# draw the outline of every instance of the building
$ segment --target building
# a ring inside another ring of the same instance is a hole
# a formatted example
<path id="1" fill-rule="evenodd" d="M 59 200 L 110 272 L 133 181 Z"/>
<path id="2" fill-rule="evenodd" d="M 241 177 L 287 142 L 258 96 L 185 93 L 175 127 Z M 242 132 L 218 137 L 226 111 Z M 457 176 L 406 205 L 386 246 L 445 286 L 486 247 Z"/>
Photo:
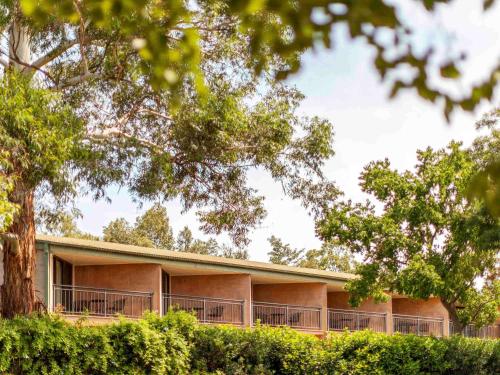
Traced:
<path id="1" fill-rule="evenodd" d="M 268 263 L 232 259 L 111 243 L 40 235 L 37 239 L 37 260 L 36 281 L 37 295 L 50 311 L 57 311 L 74 320 L 86 313 L 93 322 L 106 322 L 120 314 L 132 318 L 139 317 L 148 309 L 161 314 L 169 309 L 182 309 L 194 312 L 201 322 L 232 324 L 240 326 L 252 326 L 258 322 L 275 326 L 286 325 L 302 331 L 318 335 L 331 331 L 371 329 L 378 332 L 397 332 L 423 335 L 446 336 L 454 329 L 449 323 L 447 311 L 436 297 L 426 300 L 412 300 L 402 296 L 391 295 L 387 303 L 377 304 L 370 300 L 365 301 L 357 310 L 348 305 L 348 294 L 344 289 L 344 284 L 355 276 L 351 274 L 277 265 Z M 469 335 L 500 337 L 500 325 L 495 325 L 478 330 L 470 328 Z"/>

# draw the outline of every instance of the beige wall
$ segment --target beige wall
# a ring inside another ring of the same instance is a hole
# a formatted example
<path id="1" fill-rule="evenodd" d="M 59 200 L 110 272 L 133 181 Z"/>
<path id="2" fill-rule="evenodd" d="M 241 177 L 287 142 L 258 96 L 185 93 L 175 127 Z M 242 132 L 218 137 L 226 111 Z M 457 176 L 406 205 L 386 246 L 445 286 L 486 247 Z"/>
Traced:
<path id="1" fill-rule="evenodd" d="M 322 308 L 321 313 L 321 331 L 327 331 L 327 288 L 326 284 L 320 283 L 285 283 L 281 284 L 258 284 L 253 286 L 252 293 L 253 302 L 265 302 L 316 307 Z"/>
<path id="2" fill-rule="evenodd" d="M 81 266 L 75 266 L 74 271 L 74 286 L 84 286 L 98 288 L 104 288 L 117 289 L 127 291 L 153 292 L 153 300 L 152 307 L 153 311 L 160 311 L 161 295 L 161 269 L 160 265 L 152 264 L 123 264 L 119 265 L 103 265 Z"/>
<path id="3" fill-rule="evenodd" d="M 358 308 L 354 308 L 348 304 L 349 296 L 349 292 L 328 292 L 328 308 L 344 309 L 349 310 L 356 310 L 372 312 L 383 313 L 392 313 L 392 303 L 390 298 L 387 302 L 379 303 L 375 303 L 374 298 L 370 298 L 361 303 L 361 304 Z"/>
<path id="4" fill-rule="evenodd" d="M 250 325 L 251 309 L 251 279 L 249 274 L 226 274 L 222 275 L 205 275 L 183 276 L 171 276 L 171 294 L 203 297 L 232 299 L 245 301 L 244 308 L 244 325 Z"/>
<path id="5" fill-rule="evenodd" d="M 447 311 L 438 298 L 430 298 L 427 300 L 415 300 L 407 298 L 396 298 L 392 300 L 392 308 L 393 314 L 416 315 L 427 317 L 431 317 L 448 319 L 448 313 Z"/>
<path id="6" fill-rule="evenodd" d="M 372 297 L 362 302 L 358 308 L 354 308 L 349 305 L 349 292 L 330 292 L 328 295 L 328 308 L 336 309 L 364 311 L 385 314 L 385 331 L 388 333 L 392 333 L 392 304 L 390 296 L 388 302 L 379 303 L 375 303 Z M 369 327 L 375 330 L 383 328 L 380 319 L 370 319 Z"/>
<path id="7" fill-rule="evenodd" d="M 443 336 L 449 336 L 449 323 L 448 325 L 449 314 L 438 298 L 430 298 L 427 300 L 417 300 L 406 298 L 394 298 L 392 304 L 392 308 L 393 314 L 412 315 L 436 318 L 443 318 Z"/>

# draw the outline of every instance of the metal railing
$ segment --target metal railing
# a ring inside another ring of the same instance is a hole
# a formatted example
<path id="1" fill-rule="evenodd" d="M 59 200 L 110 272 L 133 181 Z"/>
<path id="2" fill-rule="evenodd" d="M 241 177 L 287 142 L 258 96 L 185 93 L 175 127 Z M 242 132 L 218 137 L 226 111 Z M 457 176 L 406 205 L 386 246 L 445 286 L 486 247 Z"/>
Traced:
<path id="1" fill-rule="evenodd" d="M 53 310 L 66 314 L 105 316 L 111 316 L 122 315 L 128 317 L 140 317 L 148 310 L 152 310 L 152 299 L 153 293 L 110 289 L 95 288 L 79 286 L 63 285 L 53 285 Z"/>
<path id="2" fill-rule="evenodd" d="M 393 314 L 393 331 L 405 334 L 414 334 L 420 336 L 429 336 L 442 337 L 444 334 L 444 318 L 439 318 L 423 317 L 419 316 L 405 315 Z"/>
<path id="3" fill-rule="evenodd" d="M 387 332 L 387 321 L 385 313 L 378 313 L 354 310 L 334 309 L 328 309 L 328 330 L 341 331 L 346 329 L 350 331 L 355 331 L 369 329 L 375 332 Z"/>
<path id="4" fill-rule="evenodd" d="M 465 326 L 461 332 L 455 326 L 451 320 L 449 323 L 449 329 L 450 335 L 460 334 L 466 337 L 481 338 L 500 338 L 500 325 L 490 325 L 478 328 L 472 324 Z"/>
<path id="5" fill-rule="evenodd" d="M 254 325 L 258 321 L 262 324 L 274 326 L 282 326 L 286 325 L 293 328 L 317 330 L 321 329 L 321 308 L 317 307 L 300 306 L 294 305 L 279 304 L 263 302 L 254 302 L 252 307 L 253 319 Z"/>
<path id="6" fill-rule="evenodd" d="M 168 294 L 163 294 L 163 311 L 167 311 L 170 309 L 193 312 L 199 321 L 205 323 L 215 323 L 228 324 L 243 325 L 244 321 L 244 307 L 245 301 L 219 298 L 212 298 L 208 297 Z"/>

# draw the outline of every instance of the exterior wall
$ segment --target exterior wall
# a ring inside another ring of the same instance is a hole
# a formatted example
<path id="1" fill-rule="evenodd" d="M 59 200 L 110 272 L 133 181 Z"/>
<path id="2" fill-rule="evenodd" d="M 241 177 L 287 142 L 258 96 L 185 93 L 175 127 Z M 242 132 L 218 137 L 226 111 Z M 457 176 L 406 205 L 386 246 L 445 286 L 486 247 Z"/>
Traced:
<path id="1" fill-rule="evenodd" d="M 245 300 L 243 320 L 245 326 L 249 326 L 251 322 L 251 279 L 249 274 L 225 274 L 223 275 L 205 275 L 183 276 L 172 276 L 170 280 L 171 284 L 170 288 L 172 294 L 216 298 L 222 298 L 240 300 Z"/>
<path id="2" fill-rule="evenodd" d="M 46 255 L 43 250 L 37 250 L 36 253 L 35 276 L 35 289 L 37 298 L 46 306 L 48 306 L 48 301 L 46 301 L 47 292 L 48 284 L 47 286 L 48 274 L 49 271 L 47 261 L 48 257 Z"/>
<path id="3" fill-rule="evenodd" d="M 46 306 L 48 306 L 48 301 L 46 301 L 47 291 L 47 286 L 48 268 L 45 261 L 45 254 L 43 250 L 36 250 L 35 278 L 35 289 L 37 298 Z M 3 257 L 3 251 L 0 250 L 0 286 L 2 286 L 4 282 Z"/>
<path id="4" fill-rule="evenodd" d="M 417 316 L 439 318 L 443 318 L 443 336 L 449 336 L 449 323 L 448 325 L 449 314 L 439 299 L 434 297 L 427 300 L 417 300 L 406 298 L 395 298 L 392 302 L 392 308 L 393 314 L 412 315 Z"/>
<path id="5" fill-rule="evenodd" d="M 328 308 L 337 309 L 350 310 L 354 310 L 370 312 L 382 313 L 386 314 L 386 329 L 387 333 L 392 333 L 393 322 L 392 321 L 392 312 L 393 312 L 391 299 L 388 300 L 388 302 L 380 303 L 375 303 L 372 297 L 362 302 L 358 308 L 354 308 L 348 304 L 349 296 L 349 292 L 328 292 Z"/>
<path id="6" fill-rule="evenodd" d="M 412 315 L 416 315 L 425 317 L 429 317 L 440 318 L 448 319 L 448 313 L 447 311 L 438 298 L 430 298 L 427 300 L 415 300 L 407 298 L 396 298 L 392 300 L 392 310 L 394 314 Z"/>
<path id="7" fill-rule="evenodd" d="M 327 331 L 327 288 L 326 284 L 318 283 L 286 283 L 282 284 L 257 284 L 253 286 L 252 293 L 252 301 L 296 305 L 314 307 L 321 307 L 321 320 L 320 325 L 322 331 Z"/>
<path id="8" fill-rule="evenodd" d="M 104 288 L 117 289 L 127 291 L 153 292 L 152 310 L 159 312 L 161 304 L 161 269 L 160 265 L 152 264 L 123 264 L 119 265 L 104 265 L 74 266 L 74 285 L 98 288 Z"/>

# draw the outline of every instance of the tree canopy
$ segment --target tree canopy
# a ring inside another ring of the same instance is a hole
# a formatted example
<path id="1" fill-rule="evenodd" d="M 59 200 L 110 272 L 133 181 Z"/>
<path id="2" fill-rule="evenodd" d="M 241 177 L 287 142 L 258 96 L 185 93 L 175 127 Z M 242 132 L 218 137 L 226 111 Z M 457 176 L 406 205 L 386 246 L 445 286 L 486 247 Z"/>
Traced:
<path id="1" fill-rule="evenodd" d="M 308 250 L 300 249 L 295 249 L 275 236 L 271 236 L 268 240 L 272 249 L 268 253 L 270 262 L 276 264 L 325 270 L 340 272 L 353 272 L 356 265 L 355 261 L 351 254 L 346 250 L 340 247 L 327 242 L 323 243 L 319 249 L 312 249 Z"/>
<path id="2" fill-rule="evenodd" d="M 317 232 L 323 238 L 345 247 L 364 258 L 356 271 L 360 278 L 349 283 L 348 289 L 351 294 L 351 303 L 356 306 L 369 295 L 383 301 L 386 291 L 407 295 L 412 298 L 426 299 L 432 296 L 439 297 L 450 314 L 450 318 L 460 327 L 471 322 L 481 325 L 495 320 L 500 302 L 500 287 L 498 277 L 498 255 L 500 247 L 500 220 L 489 213 L 482 200 L 470 202 L 467 197 L 469 183 L 478 169 L 487 162 L 492 152 L 498 152 L 499 132 L 494 130 L 489 136 L 482 137 L 470 148 L 464 148 L 459 142 L 452 142 L 445 149 L 434 150 L 430 148 L 416 152 L 418 162 L 413 171 L 397 171 L 391 167 L 389 160 L 375 161 L 366 166 L 360 176 L 360 185 L 363 191 L 373 196 L 373 200 L 362 203 L 355 203 L 350 200 L 336 200 L 323 219 L 317 223 Z"/>
<path id="3" fill-rule="evenodd" d="M 76 28 L 74 34 L 85 40 L 83 51 L 105 35 L 111 35 L 130 46 L 128 55 L 137 53 L 140 58 L 138 68 L 152 72 L 149 78 L 154 85 L 179 89 L 185 77 L 194 77 L 198 90 L 204 91 L 204 68 L 200 67 L 208 34 L 219 33 L 234 34 L 237 29 L 239 35 L 245 42 L 244 51 L 252 56 L 246 64 L 258 75 L 279 59 L 287 62 L 275 70 L 274 77 L 281 79 L 298 70 L 301 64 L 300 55 L 306 49 L 319 47 L 334 48 L 331 31 L 341 25 L 347 26 L 351 39 L 362 39 L 377 52 L 372 63 L 382 78 L 391 83 L 391 96 L 397 95 L 401 89 L 414 89 L 417 94 L 426 100 L 443 105 L 444 112 L 447 117 L 457 107 L 471 112 L 483 98 L 491 99 L 494 89 L 498 83 L 498 65 L 485 75 L 483 82 L 476 84 L 456 95 L 432 82 L 431 77 L 438 75 L 447 80 L 455 80 L 461 77 L 460 63 L 464 58 L 460 53 L 438 56 L 432 42 L 421 52 L 412 43 L 413 31 L 397 10 L 397 5 L 380 0 L 336 1 L 315 0 L 311 1 L 233 0 L 161 1 L 99 0 L 76 1 L 70 0 L 21 0 L 23 13 L 42 28 L 48 28 L 56 22 L 64 22 Z M 439 5 L 451 3 L 453 0 L 418 0 L 430 14 Z M 477 1 L 477 5 L 483 4 L 485 11 L 492 7 L 496 0 Z M 401 68 L 408 68 L 412 73 L 410 78 L 400 75 Z M 96 73 L 89 63 L 83 75 L 92 75 Z"/>

